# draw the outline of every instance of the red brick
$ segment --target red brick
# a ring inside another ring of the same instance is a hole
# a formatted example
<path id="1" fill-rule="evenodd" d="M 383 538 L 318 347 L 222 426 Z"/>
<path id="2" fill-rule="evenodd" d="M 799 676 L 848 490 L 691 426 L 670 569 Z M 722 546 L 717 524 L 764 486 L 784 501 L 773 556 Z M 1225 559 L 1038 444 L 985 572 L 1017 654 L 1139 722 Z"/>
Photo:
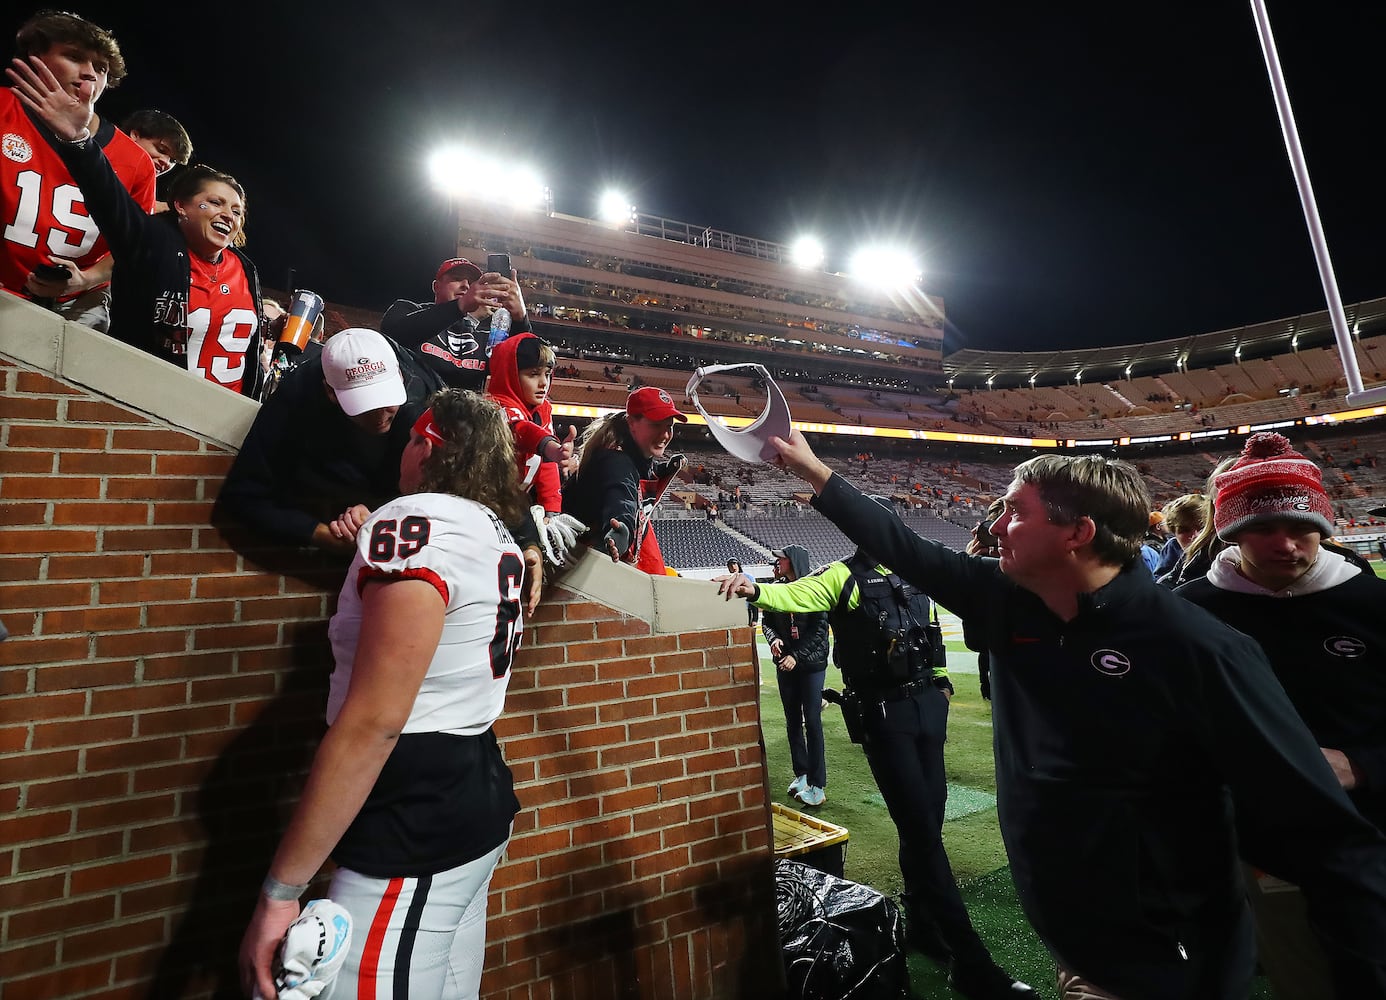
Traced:
<path id="1" fill-rule="evenodd" d="M 58 420 L 58 399 L 0 393 L 0 421 L 11 423 L 18 421 L 33 421 L 38 422 Z"/>
<path id="2" fill-rule="evenodd" d="M 686 773 L 684 762 L 677 759 L 672 760 L 658 760 L 648 764 L 640 765 L 632 768 L 630 774 L 630 785 L 635 786 L 666 781 L 682 777 Z"/>
<path id="3" fill-rule="evenodd" d="M 6 533 L 4 544 L 6 554 L 69 552 L 90 552 L 96 549 L 96 532 L 91 530 L 53 529 L 45 529 L 38 531 L 12 531 Z"/>
<path id="4" fill-rule="evenodd" d="M 86 635 L 55 639 L 14 636 L 0 644 L 0 666 L 32 663 L 43 664 L 80 660 L 87 658 L 90 643 Z M 4 707 L 0 704 L 0 721 L 4 721 L 5 714 Z"/>
<path id="5" fill-rule="evenodd" d="M 614 792 L 602 797 L 601 802 L 601 810 L 604 815 L 636 809 L 656 803 L 659 799 L 660 792 L 655 786 L 644 786 L 638 788 L 634 788 L 621 792 Z"/>
<path id="6" fill-rule="evenodd" d="M 605 683 L 574 684 L 566 689 L 566 702 L 572 706 L 591 703 L 612 702 L 622 698 L 625 694 L 622 683 L 612 681 Z M 600 706 L 599 713 L 603 711 L 610 706 Z"/>
<path id="7" fill-rule="evenodd" d="M 235 621 L 236 607 L 233 601 L 209 601 L 191 600 L 186 602 L 150 604 L 145 607 L 147 625 L 152 628 L 161 628 L 177 626 L 230 623 Z"/>
<path id="8" fill-rule="evenodd" d="M 29 728 L 25 725 L 13 725 L 5 727 L 0 727 L 0 754 L 11 754 L 18 753 L 26 749 L 29 744 Z M 18 672 L 8 672 L 0 677 L 0 693 L 13 693 L 4 690 L 3 681 L 10 675 Z M 18 692 L 23 692 L 24 684 L 15 685 Z"/>
<path id="9" fill-rule="evenodd" d="M 122 829 L 171 818 L 175 815 L 178 797 L 174 794 L 163 794 L 155 796 L 129 797 L 112 802 L 78 806 L 76 828 L 81 831 L 115 828 Z"/>
<path id="10" fill-rule="evenodd" d="M 0 698 L 0 723 L 21 722 L 35 722 L 40 719 L 69 719 L 81 715 L 86 705 L 86 695 L 81 693 L 60 694 L 27 695 L 21 698 Z M 24 643 L 12 639 L 0 644 L 0 651 L 9 645 L 42 645 L 42 643 Z"/>
<path id="11" fill-rule="evenodd" d="M 653 741 L 645 741 L 602 750 L 600 756 L 600 763 L 603 768 L 617 767 L 639 761 L 648 760 L 657 756 L 655 745 Z"/>
<path id="12" fill-rule="evenodd" d="M 609 704 L 602 704 L 597 707 L 598 716 L 601 722 L 606 723 L 636 718 L 642 718 L 650 716 L 654 711 L 654 700 L 647 698 L 643 699 L 633 698 Z"/>
<path id="13" fill-rule="evenodd" d="M 128 792 L 129 784 L 128 777 L 122 773 L 108 773 L 100 775 L 63 779 L 53 781 L 30 783 L 26 793 L 26 806 L 33 809 L 70 805 L 121 796 Z"/>
<path id="14" fill-rule="evenodd" d="M 574 643 L 568 645 L 566 656 L 570 662 L 598 662 L 614 659 L 622 655 L 623 651 L 621 642 L 613 639 L 592 642 Z"/>
<path id="15" fill-rule="evenodd" d="M 0 615 L 10 636 L 33 636 L 38 632 L 37 625 L 39 613 L 31 611 L 3 611 Z"/>
<path id="16" fill-rule="evenodd" d="M 61 840 L 19 849 L 18 870 L 34 872 L 69 867 L 76 864 L 83 864 L 120 855 L 124 838 L 123 831 L 112 831 L 86 836 L 68 836 Z"/>
<path id="17" fill-rule="evenodd" d="M 42 556 L 24 556 L 22 557 L 0 557 L 0 582 L 25 581 L 37 581 L 43 561 Z M 7 543 L 14 535 L 8 534 L 6 538 Z"/>
<path id="18" fill-rule="evenodd" d="M 211 552 L 189 552 L 157 553 L 151 554 L 151 567 L 150 572 L 152 576 L 205 576 L 214 574 L 235 572 L 239 570 L 239 557 L 233 552 L 209 551 Z"/>
<path id="19" fill-rule="evenodd" d="M 182 630 L 157 631 L 152 629 L 137 632 L 96 635 L 96 654 L 97 658 L 136 657 L 154 653 L 170 652 L 185 649 L 187 634 Z"/>
<path id="20" fill-rule="evenodd" d="M 0 524 L 4 524 L 7 529 L 43 525 L 48 522 L 48 503 L 40 501 L 25 503 L 12 502 L 0 504 Z"/>
<path id="21" fill-rule="evenodd" d="M 193 790 L 205 782 L 209 770 L 213 762 L 206 760 L 181 762 L 160 767 L 144 767 L 133 772 L 133 791 L 138 794 L 162 791 Z M 136 833 L 132 835 L 131 851 L 143 851 L 157 845 L 142 841 Z M 196 821 L 190 818 L 185 820 L 189 831 L 200 832 Z M 184 837 L 182 843 L 192 838 Z"/>
<path id="22" fill-rule="evenodd" d="M 128 715 L 105 718 L 84 717 L 33 726 L 33 748 L 38 749 L 87 746 L 96 743 L 129 739 L 134 733 L 134 718 Z"/>
<path id="23" fill-rule="evenodd" d="M 187 686 L 183 683 L 144 683 L 132 687 L 91 692 L 91 715 L 96 716 L 117 713 L 127 713 L 187 704 Z"/>
<path id="24" fill-rule="evenodd" d="M 35 904 L 56 901 L 64 898 L 65 872 L 23 880 L 0 880 L 0 911 L 11 912 L 22 909 L 27 910 Z"/>
<path id="25" fill-rule="evenodd" d="M 571 844 L 569 830 L 559 829 L 526 836 L 512 838 L 506 850 L 507 857 L 518 860 L 563 850 Z"/>
<path id="26" fill-rule="evenodd" d="M 165 942 L 165 921 L 162 916 L 138 921 L 123 920 L 111 926 L 96 931 L 65 936 L 63 940 L 63 959 L 65 963 L 112 955 L 136 949 L 161 949 Z"/>
<path id="27" fill-rule="evenodd" d="M 217 649 L 256 646 L 267 646 L 277 644 L 279 636 L 279 626 L 274 623 L 256 623 L 250 624 L 207 627 L 195 629 L 193 636 L 195 649 Z"/>
<path id="28" fill-rule="evenodd" d="M 265 673 L 254 673 L 202 680 L 193 682 L 191 700 L 195 703 L 228 700 L 243 700 L 247 698 L 273 696 L 277 687 L 277 679 L 274 675 Z"/>
<path id="29" fill-rule="evenodd" d="M 90 525 L 99 527 L 115 525 L 144 525 L 148 523 L 150 507 L 147 503 L 130 502 L 126 503 L 55 503 L 52 522 L 56 525 Z"/>
<path id="30" fill-rule="evenodd" d="M 65 416 L 68 421 L 79 422 L 113 424 L 126 424 L 130 423 L 147 424 L 149 419 L 123 407 L 101 400 L 67 400 Z"/>
<path id="31" fill-rule="evenodd" d="M 719 630 L 711 631 L 684 633 L 679 638 L 680 649 L 725 648 L 731 643 L 729 632 Z"/>
<path id="32" fill-rule="evenodd" d="M 210 706 L 198 706 L 163 712 L 154 712 L 143 714 L 139 717 L 138 724 L 141 735 L 157 735 L 223 727 L 230 723 L 230 708 L 225 705 L 212 705 Z"/>
<path id="33" fill-rule="evenodd" d="M 86 428 L 55 424 L 12 424 L 9 429 L 8 447 L 15 449 L 40 449 L 52 452 L 75 450 L 85 450 L 98 451 L 106 448 L 108 431 L 104 428 Z"/>
<path id="34" fill-rule="evenodd" d="M 633 831 L 640 832 L 662 829 L 667 826 L 685 824 L 688 819 L 688 803 L 673 802 L 656 808 L 636 812 L 632 817 Z"/>
<path id="35" fill-rule="evenodd" d="M 181 578 L 147 579 L 120 581 L 102 580 L 99 585 L 99 601 L 103 604 L 151 604 L 156 602 L 185 601 L 191 599 L 192 581 L 185 576 Z M 141 564 L 145 557 L 140 556 Z"/>
<path id="36" fill-rule="evenodd" d="M 112 432 L 112 450 L 154 451 L 158 452 L 169 451 L 197 452 L 202 445 L 197 439 L 185 433 L 155 428 L 129 429 L 116 428 Z"/>
<path id="37" fill-rule="evenodd" d="M 631 722 L 628 727 L 628 738 L 633 741 L 671 736 L 682 731 L 685 721 L 676 716 L 663 716 L 640 722 Z"/>
<path id="38" fill-rule="evenodd" d="M 0 817 L 0 843 L 4 843 L 7 847 L 32 841 L 46 840 L 65 836 L 71 832 L 73 825 L 73 814 L 71 810 L 56 810 L 44 812 L 26 812 L 16 816 Z"/>
<path id="39" fill-rule="evenodd" d="M 218 650 L 192 653 L 181 652 L 170 655 L 145 657 L 143 675 L 146 681 L 193 678 L 208 676 L 218 676 L 230 673 L 234 666 L 235 652 Z"/>
<path id="40" fill-rule="evenodd" d="M 226 454 L 157 454 L 156 459 L 156 476 L 211 476 L 224 477 L 229 470 L 233 457 Z"/>
<path id="41" fill-rule="evenodd" d="M 203 526 L 210 522 L 215 502 L 207 500 L 198 502 L 164 502 L 154 505 L 153 524 L 189 524 Z"/>
<path id="42" fill-rule="evenodd" d="M 21 977 L 51 969 L 57 965 L 57 941 L 50 940 L 25 947 L 8 948 L 0 953 L 0 982 L 12 982 Z"/>
<path id="43" fill-rule="evenodd" d="M 102 551 L 128 551 L 151 552 L 155 550 L 174 550 L 183 551 L 191 548 L 193 543 L 193 533 L 190 528 L 166 528 L 105 529 L 102 535 Z M 196 572 L 186 568 L 183 572 Z"/>
<path id="44" fill-rule="evenodd" d="M 124 476 L 153 474 L 153 456 L 148 454 L 93 452 L 64 452 L 58 455 L 58 471 L 64 474 L 87 474 Z"/>
<path id="45" fill-rule="evenodd" d="M 110 961 L 105 959 L 83 965 L 64 965 L 36 977 L 7 982 L 5 990 L 6 1000 L 50 1000 L 55 997 L 88 996 L 92 990 L 109 984 L 111 977 Z"/>
<path id="46" fill-rule="evenodd" d="M 76 896 L 105 891 L 168 877 L 171 873 L 171 858 L 165 854 L 151 857 L 136 858 L 105 865 L 76 870 L 71 873 L 71 894 Z"/>
<path id="47" fill-rule="evenodd" d="M 178 735 L 154 739 L 129 740 L 122 743 L 88 747 L 84 754 L 84 772 L 91 774 L 112 770 L 124 770 L 180 760 L 182 756 L 182 740 Z"/>
<path id="48" fill-rule="evenodd" d="M 26 371 L 21 369 L 16 372 L 16 387 L 18 392 L 32 394 L 61 395 L 79 395 L 84 391 L 67 385 L 42 372 Z"/>
<path id="49" fill-rule="evenodd" d="M 661 714 L 682 713 L 695 709 L 705 708 L 708 704 L 708 697 L 705 692 L 695 691 L 677 693 L 658 698 L 656 702 L 656 710 Z"/>
<path id="50" fill-rule="evenodd" d="M 628 696 L 632 697 L 666 693 L 679 690 L 680 682 L 677 673 L 658 673 L 653 676 L 647 677 L 636 677 L 629 680 L 626 686 Z"/>
<path id="51" fill-rule="evenodd" d="M 143 574 L 145 557 L 139 553 L 54 556 L 48 559 L 47 576 L 48 580 L 99 580 L 105 582 L 118 577 L 137 577 Z"/>
<path id="52" fill-rule="evenodd" d="M 198 499 L 200 486 L 198 479 L 170 479 L 145 476 L 137 478 L 109 478 L 106 484 L 106 498 L 112 499 L 190 500 Z"/>
<path id="53" fill-rule="evenodd" d="M 35 680 L 35 690 L 39 692 L 70 690 L 83 690 L 132 684 L 135 680 L 135 660 L 130 660 L 104 662 L 86 662 L 60 666 L 46 664 L 37 674 Z"/>
<path id="54" fill-rule="evenodd" d="M 197 581 L 196 592 L 197 598 L 262 597 L 280 594 L 280 578 L 267 574 L 243 574 L 223 576 L 201 576 Z"/>
<path id="55" fill-rule="evenodd" d="M 529 646 L 559 645 L 593 639 L 595 635 L 595 623 L 590 622 L 565 624 L 545 624 L 533 627 L 526 622 L 525 641 Z"/>
<path id="56" fill-rule="evenodd" d="M 80 632 L 102 632 L 133 629 L 140 626 L 141 608 L 133 606 L 109 606 L 103 607 L 45 612 L 42 616 L 42 630 L 45 635 L 59 635 Z"/>
<path id="57" fill-rule="evenodd" d="M 574 730 L 568 733 L 568 745 L 572 750 L 577 750 L 595 747 L 615 745 L 626 741 L 626 727 L 622 725 L 609 725 L 602 727 Z M 510 744 L 506 746 L 508 754 Z"/>
<path id="58" fill-rule="evenodd" d="M 0 476 L 19 475 L 52 475 L 54 470 L 55 460 L 51 453 L 43 451 L 0 451 Z"/>
<path id="59" fill-rule="evenodd" d="M 676 636 L 668 635 L 657 635 L 640 638 L 628 638 L 623 641 L 626 654 L 634 656 L 658 654 L 672 652 L 678 648 L 678 641 Z"/>

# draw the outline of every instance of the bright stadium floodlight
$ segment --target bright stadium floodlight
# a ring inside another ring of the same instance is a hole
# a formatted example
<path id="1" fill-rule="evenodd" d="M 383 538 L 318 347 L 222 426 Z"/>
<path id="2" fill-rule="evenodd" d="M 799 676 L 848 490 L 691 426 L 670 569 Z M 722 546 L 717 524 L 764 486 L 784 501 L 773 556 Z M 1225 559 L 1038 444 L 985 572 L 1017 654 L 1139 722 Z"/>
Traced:
<path id="1" fill-rule="evenodd" d="M 453 146 L 438 150 L 428 159 L 428 170 L 434 187 L 452 196 L 468 197 L 525 207 L 545 207 L 550 193 L 532 167 L 505 163 L 480 155 L 469 149 Z"/>
<path id="2" fill-rule="evenodd" d="M 602 221 L 614 224 L 622 224 L 630 221 L 634 214 L 635 208 L 624 193 L 613 189 L 609 189 L 601 195 L 598 205 L 598 217 Z"/>
<path id="3" fill-rule="evenodd" d="M 903 248 L 884 246 L 870 246 L 858 250 L 852 258 L 849 270 L 850 276 L 862 282 L 879 288 L 896 290 L 911 287 L 917 284 L 921 277 L 920 268 L 911 253 Z"/>
<path id="4" fill-rule="evenodd" d="M 824 248 L 820 241 L 811 236 L 802 236 L 791 245 L 790 254 L 792 265 L 805 269 L 815 269 L 822 266 L 825 256 Z"/>

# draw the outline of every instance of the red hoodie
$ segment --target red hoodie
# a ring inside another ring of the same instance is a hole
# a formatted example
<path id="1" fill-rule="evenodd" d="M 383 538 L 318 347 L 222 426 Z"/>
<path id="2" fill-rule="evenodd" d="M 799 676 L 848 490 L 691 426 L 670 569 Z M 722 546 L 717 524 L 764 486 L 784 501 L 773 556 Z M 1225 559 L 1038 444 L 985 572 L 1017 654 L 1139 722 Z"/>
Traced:
<path id="1" fill-rule="evenodd" d="M 485 394 L 501 407 L 514 435 L 516 455 L 521 484 L 528 490 L 534 502 L 541 504 L 547 513 L 556 514 L 562 510 L 558 464 L 543 461 L 541 457 L 545 442 L 550 439 L 557 440 L 552 428 L 552 407 L 546 398 L 533 409 L 522 397 L 515 352 L 523 341 L 539 339 L 529 332 L 510 336 L 492 349 L 489 361 L 490 380 Z"/>

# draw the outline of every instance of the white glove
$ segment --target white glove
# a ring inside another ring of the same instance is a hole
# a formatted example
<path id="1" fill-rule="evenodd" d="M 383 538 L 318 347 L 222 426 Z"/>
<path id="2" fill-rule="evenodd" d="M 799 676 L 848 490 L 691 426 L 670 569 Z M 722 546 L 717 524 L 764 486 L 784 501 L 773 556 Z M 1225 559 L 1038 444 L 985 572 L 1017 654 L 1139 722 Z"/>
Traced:
<path id="1" fill-rule="evenodd" d="M 546 559 L 552 566 L 559 567 L 565 565 L 568 556 L 577 545 L 577 538 L 588 530 L 585 525 L 571 515 L 559 514 L 548 516 L 541 505 L 534 505 L 531 509 L 531 514 L 539 530 L 540 539 Z"/>
<path id="2" fill-rule="evenodd" d="M 278 1000 L 311 1000 L 319 995 L 333 980 L 345 961 L 350 949 L 352 929 L 350 915 L 342 906 L 328 899 L 318 899 L 309 902 L 298 918 L 288 929 L 276 955 L 275 970 L 275 983 L 278 988 Z"/>

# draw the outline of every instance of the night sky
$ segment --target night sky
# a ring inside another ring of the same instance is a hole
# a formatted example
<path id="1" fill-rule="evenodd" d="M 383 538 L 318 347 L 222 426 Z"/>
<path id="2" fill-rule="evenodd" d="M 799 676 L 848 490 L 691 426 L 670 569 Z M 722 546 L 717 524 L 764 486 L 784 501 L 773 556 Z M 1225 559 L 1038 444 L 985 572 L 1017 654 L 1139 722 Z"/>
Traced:
<path id="1" fill-rule="evenodd" d="M 70 7 L 114 31 L 128 60 L 130 77 L 97 105 L 110 118 L 150 105 L 175 114 L 191 131 L 198 159 L 238 176 L 248 192 L 248 250 L 269 286 L 283 287 L 288 271 L 330 300 L 379 309 L 396 297 L 426 299 L 433 268 L 451 244 L 445 201 L 430 189 L 424 164 L 431 149 L 461 139 L 535 165 L 552 188 L 557 211 L 592 217 L 600 188 L 621 185 L 641 211 L 780 242 L 812 230 L 828 244 L 830 264 L 845 266 L 846 249 L 874 235 L 907 240 L 924 263 L 924 289 L 943 295 L 956 335 L 949 347 L 1045 349 L 1168 339 L 1325 308 L 1248 4 L 921 4 L 903 21 L 896 5 L 713 5 L 453 4 L 383 3 L 231 4 L 183 8 L 132 4 Z M 1386 4 L 1270 2 L 1270 12 L 1344 302 L 1386 295 L 1380 260 L 1386 213 L 1376 135 L 1386 103 L 1379 53 L 1386 36 Z M 9 38 L 28 10 L 6 13 Z"/>

